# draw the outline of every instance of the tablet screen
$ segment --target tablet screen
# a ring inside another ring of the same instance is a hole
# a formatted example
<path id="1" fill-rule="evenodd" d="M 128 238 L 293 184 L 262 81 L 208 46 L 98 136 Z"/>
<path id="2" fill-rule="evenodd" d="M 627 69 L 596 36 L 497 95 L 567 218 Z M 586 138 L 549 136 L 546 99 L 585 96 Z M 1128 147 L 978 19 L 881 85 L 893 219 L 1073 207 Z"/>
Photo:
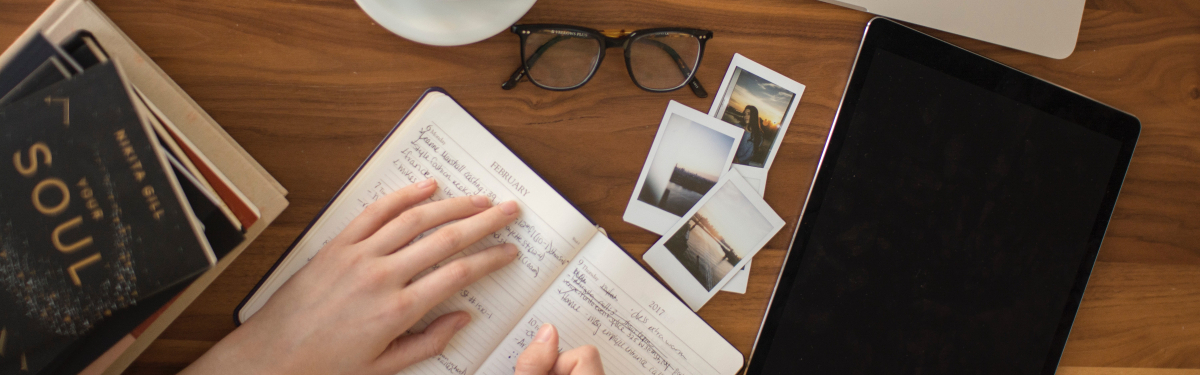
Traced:
<path id="1" fill-rule="evenodd" d="M 1099 215 L 1108 218 L 1110 181 L 1116 167 L 1124 174 L 1122 141 L 996 92 L 997 86 L 985 88 L 882 48 L 864 49 L 870 67 L 855 88 L 856 102 L 845 122 L 839 120 L 801 224 L 775 296 L 763 335 L 750 365 L 760 374 L 1041 374 L 1049 359 L 1056 366 L 1063 340 L 1057 340 L 1065 311 L 1073 318 L 1082 291 L 1073 292 L 1081 272 L 1089 274 L 1099 242 L 1092 240 Z"/>

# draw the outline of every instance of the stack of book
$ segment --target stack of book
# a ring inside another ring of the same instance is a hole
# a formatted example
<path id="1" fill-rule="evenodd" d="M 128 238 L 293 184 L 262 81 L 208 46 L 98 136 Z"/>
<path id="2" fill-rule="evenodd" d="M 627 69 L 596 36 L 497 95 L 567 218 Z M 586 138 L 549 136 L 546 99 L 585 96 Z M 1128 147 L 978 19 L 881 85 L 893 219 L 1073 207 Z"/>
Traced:
<path id="1" fill-rule="evenodd" d="M 89 0 L 58 0 L 0 56 L 0 326 L 0 374 L 17 373 L 43 374 L 118 373 L 124 370 L 288 204 L 283 188 Z"/>

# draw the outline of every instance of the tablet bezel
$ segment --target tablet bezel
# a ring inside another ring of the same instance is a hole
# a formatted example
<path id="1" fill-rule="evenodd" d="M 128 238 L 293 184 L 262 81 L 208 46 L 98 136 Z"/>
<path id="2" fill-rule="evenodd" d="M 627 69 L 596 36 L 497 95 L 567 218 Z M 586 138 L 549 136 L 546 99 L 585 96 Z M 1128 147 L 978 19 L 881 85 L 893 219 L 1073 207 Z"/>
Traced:
<path id="1" fill-rule="evenodd" d="M 784 305 L 774 301 L 788 297 L 799 271 L 805 244 L 810 236 L 841 148 L 876 49 L 882 49 L 1057 117 L 1113 138 L 1122 144 L 1090 236 L 1087 250 L 1079 266 L 1076 278 L 1043 365 L 1042 374 L 1053 374 L 1057 367 L 1094 264 L 1140 132 L 1140 122 L 1132 115 L 1118 110 L 1059 86 L 1032 76 L 882 17 L 877 17 L 868 22 L 849 78 L 797 225 L 758 334 L 750 354 L 745 375 L 761 374 L 777 326 L 783 318 Z"/>

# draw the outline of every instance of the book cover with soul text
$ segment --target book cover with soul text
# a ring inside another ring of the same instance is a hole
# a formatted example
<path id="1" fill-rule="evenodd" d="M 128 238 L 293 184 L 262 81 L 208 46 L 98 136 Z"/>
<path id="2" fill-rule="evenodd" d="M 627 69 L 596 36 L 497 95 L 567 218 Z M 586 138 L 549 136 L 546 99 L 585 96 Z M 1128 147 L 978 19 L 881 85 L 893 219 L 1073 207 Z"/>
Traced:
<path id="1" fill-rule="evenodd" d="M 0 370 L 24 365 L 24 353 L 65 339 L 78 338 L 108 316 L 158 292 L 189 279 L 209 268 L 215 260 L 196 220 L 181 197 L 180 189 L 135 107 L 118 69 L 106 62 L 0 108 L 0 208 L 0 325 Z"/>

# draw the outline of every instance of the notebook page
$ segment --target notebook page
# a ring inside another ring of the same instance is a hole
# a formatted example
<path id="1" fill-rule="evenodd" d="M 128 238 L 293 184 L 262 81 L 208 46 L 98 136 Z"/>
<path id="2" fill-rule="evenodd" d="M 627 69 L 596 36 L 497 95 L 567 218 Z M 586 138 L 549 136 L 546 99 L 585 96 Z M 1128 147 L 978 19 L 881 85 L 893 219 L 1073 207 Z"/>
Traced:
<path id="1" fill-rule="evenodd" d="M 426 178 L 437 178 L 439 190 L 430 200 L 477 194 L 489 196 L 496 203 L 515 199 L 523 210 L 515 222 L 470 247 L 446 262 L 503 242 L 515 243 L 521 251 L 518 260 L 461 291 L 423 317 L 412 330 L 419 331 L 439 315 L 460 310 L 472 313 L 472 322 L 456 335 L 442 355 L 409 368 L 403 374 L 424 374 L 471 373 L 493 349 L 537 297 L 543 292 L 579 249 L 598 229 L 489 133 L 452 99 L 438 92 L 430 92 L 413 111 L 297 244 L 287 258 L 242 310 L 243 320 L 258 310 L 270 295 L 309 260 L 367 206 L 391 191 Z"/>
<path id="2" fill-rule="evenodd" d="M 559 350 L 564 351 L 584 345 L 595 345 L 599 351 L 605 372 L 611 374 L 671 374 L 732 375 L 742 367 L 743 355 L 709 326 L 609 239 L 602 235 L 596 235 L 517 324 L 495 351 L 491 353 L 478 374 L 491 375 L 508 375 L 513 373 L 518 356 L 528 345 L 543 323 L 553 323 L 560 333 Z"/>

